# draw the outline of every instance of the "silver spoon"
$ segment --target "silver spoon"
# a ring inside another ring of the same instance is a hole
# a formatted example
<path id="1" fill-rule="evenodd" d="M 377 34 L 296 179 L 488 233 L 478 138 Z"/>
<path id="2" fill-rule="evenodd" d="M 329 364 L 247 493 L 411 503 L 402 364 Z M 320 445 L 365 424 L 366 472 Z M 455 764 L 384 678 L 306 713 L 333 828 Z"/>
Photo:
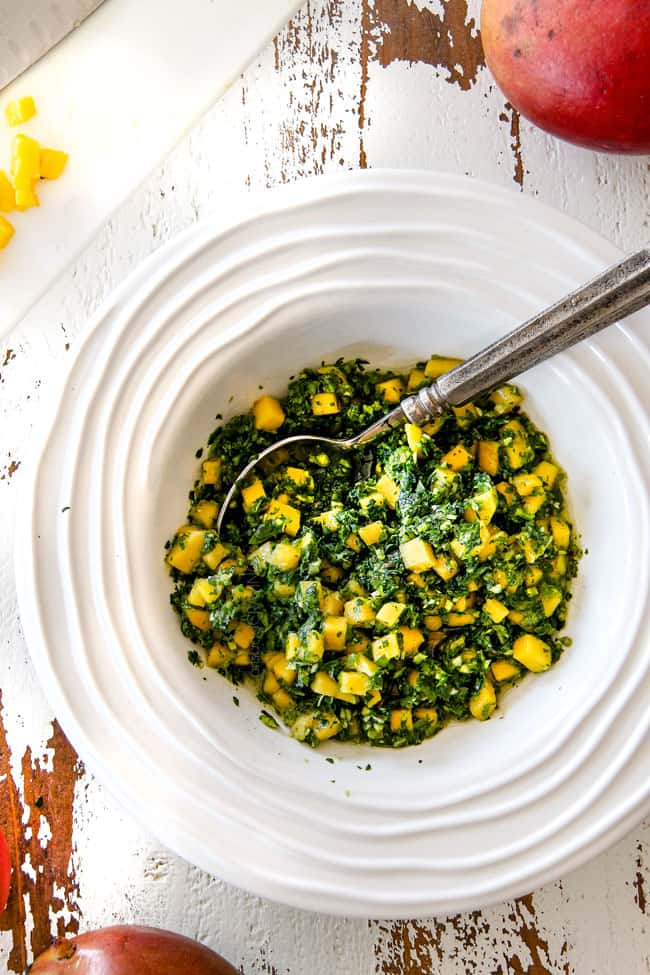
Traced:
<path id="1" fill-rule="evenodd" d="M 220 534 L 230 504 L 241 484 L 261 461 L 277 450 L 294 444 L 316 442 L 347 451 L 365 444 L 388 430 L 408 422 L 417 425 L 490 391 L 507 381 L 650 304 L 650 248 L 645 248 L 610 268 L 583 286 L 440 377 L 431 385 L 406 398 L 393 410 L 360 433 L 346 440 L 338 440 L 316 435 L 295 435 L 278 441 L 260 453 L 245 466 L 231 486 L 222 504 L 217 521 L 217 530 Z"/>

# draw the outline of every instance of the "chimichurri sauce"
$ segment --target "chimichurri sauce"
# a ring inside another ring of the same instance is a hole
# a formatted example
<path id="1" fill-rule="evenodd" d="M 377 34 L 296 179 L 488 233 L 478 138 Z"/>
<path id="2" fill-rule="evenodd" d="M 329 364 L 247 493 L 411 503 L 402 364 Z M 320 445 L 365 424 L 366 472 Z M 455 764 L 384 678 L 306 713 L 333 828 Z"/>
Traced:
<path id="1" fill-rule="evenodd" d="M 503 691 L 527 672 L 540 673 L 553 665 L 570 641 L 557 635 L 565 625 L 570 589 L 581 553 L 565 505 L 565 475 L 552 456 L 548 439 L 521 410 L 521 392 L 511 384 L 419 428 L 411 425 L 392 431 L 356 452 L 346 454 L 316 444 L 276 453 L 252 476 L 229 512 L 221 539 L 213 529 L 224 492 L 247 461 L 274 441 L 300 431 L 345 438 L 360 431 L 412 392 L 458 362 L 435 356 L 404 374 L 367 368 L 361 359 L 306 369 L 293 379 L 283 400 L 261 395 L 249 414 L 234 417 L 214 431 L 202 455 L 201 472 L 191 491 L 188 519 L 169 542 L 166 559 L 176 586 L 171 598 L 183 632 L 195 645 L 189 659 L 216 669 L 236 684 L 250 677 L 263 704 L 261 719 L 272 728 L 274 712 L 297 739 L 314 746 L 329 738 L 395 747 L 416 744 L 440 731 L 450 720 L 490 719 Z"/>

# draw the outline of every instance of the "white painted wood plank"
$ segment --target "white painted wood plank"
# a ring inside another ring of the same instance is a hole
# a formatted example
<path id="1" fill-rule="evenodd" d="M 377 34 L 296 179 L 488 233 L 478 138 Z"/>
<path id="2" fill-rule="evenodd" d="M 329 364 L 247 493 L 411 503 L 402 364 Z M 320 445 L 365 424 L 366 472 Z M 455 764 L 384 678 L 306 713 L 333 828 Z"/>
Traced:
<path id="1" fill-rule="evenodd" d="M 14 756 L 20 756 L 28 742 L 40 749 L 48 739 L 50 714 L 28 660 L 16 619 L 10 556 L 13 500 L 20 487 L 20 468 L 8 478 L 9 466 L 20 459 L 39 420 L 39 383 L 66 361 L 67 347 L 103 296 L 161 242 L 203 216 L 216 213 L 231 193 L 359 164 L 361 137 L 369 166 L 419 166 L 465 172 L 512 186 L 516 160 L 511 149 L 511 114 L 483 68 L 468 92 L 448 83 L 444 73 L 425 63 L 369 64 L 365 100 L 366 123 L 361 133 L 358 114 L 362 85 L 362 22 L 367 0 L 315 0 L 261 56 L 114 218 L 7 342 L 16 355 L 0 372 L 0 513 L 0 685 L 12 703 L 10 735 Z M 650 827 L 647 823 L 592 863 L 534 894 L 531 901 L 404 928 L 308 915 L 243 894 L 177 860 L 128 818 L 90 776 L 76 787 L 76 863 L 85 928 L 121 920 L 162 924 L 205 939 L 249 973 L 288 975 L 408 975 L 430 971 L 442 975 L 544 973 L 641 973 L 650 969 L 647 905 L 642 909 L 650 881 L 649 857 Z M 650 173 L 647 159 L 605 157 L 560 144 L 521 122 L 522 190 L 563 209 L 630 250 L 648 238 Z M 418 0 L 417 7 L 441 14 L 441 0 Z M 478 2 L 471 0 L 468 16 L 477 15 Z"/>

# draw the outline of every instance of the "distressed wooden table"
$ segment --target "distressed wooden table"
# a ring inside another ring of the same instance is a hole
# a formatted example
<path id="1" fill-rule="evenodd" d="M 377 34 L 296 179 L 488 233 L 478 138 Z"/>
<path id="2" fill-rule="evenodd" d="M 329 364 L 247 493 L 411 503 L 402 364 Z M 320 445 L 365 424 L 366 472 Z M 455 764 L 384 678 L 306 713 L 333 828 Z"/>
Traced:
<path id="1" fill-rule="evenodd" d="M 606 157 L 564 145 L 533 129 L 505 102 L 486 71 L 478 29 L 479 0 L 312 0 L 114 218 L 92 245 L 0 350 L 0 681 L 0 819 L 10 839 L 16 872 L 9 909 L 0 919 L 0 970 L 18 973 L 51 936 L 121 921 L 147 923 L 176 929 L 217 947 L 245 972 L 284 975 L 465 975 L 525 975 L 608 973 L 630 975 L 650 971 L 648 822 L 589 865 L 519 900 L 462 915 L 402 923 L 353 921 L 306 914 L 249 896 L 187 865 L 159 846 L 149 832 L 132 821 L 86 771 L 54 720 L 27 654 L 17 615 L 11 562 L 14 502 L 21 487 L 21 460 L 39 423 L 40 386 L 49 374 L 62 368 L 75 337 L 103 296 L 164 239 L 198 219 L 219 212 L 220 201 L 234 192 L 352 167 L 415 166 L 466 173 L 516 188 L 565 210 L 629 250 L 649 238 L 650 167 L 647 159 Z"/>

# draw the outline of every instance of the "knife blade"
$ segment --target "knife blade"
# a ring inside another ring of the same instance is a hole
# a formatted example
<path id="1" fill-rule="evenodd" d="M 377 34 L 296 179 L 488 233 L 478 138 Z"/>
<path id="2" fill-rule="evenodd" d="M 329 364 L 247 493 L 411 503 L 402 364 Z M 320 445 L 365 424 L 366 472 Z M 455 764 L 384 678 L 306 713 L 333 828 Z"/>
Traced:
<path id="1" fill-rule="evenodd" d="M 0 0 L 0 91 L 19 75 L 38 60 L 75 28 L 101 4 L 102 0 L 19 0 Z"/>

